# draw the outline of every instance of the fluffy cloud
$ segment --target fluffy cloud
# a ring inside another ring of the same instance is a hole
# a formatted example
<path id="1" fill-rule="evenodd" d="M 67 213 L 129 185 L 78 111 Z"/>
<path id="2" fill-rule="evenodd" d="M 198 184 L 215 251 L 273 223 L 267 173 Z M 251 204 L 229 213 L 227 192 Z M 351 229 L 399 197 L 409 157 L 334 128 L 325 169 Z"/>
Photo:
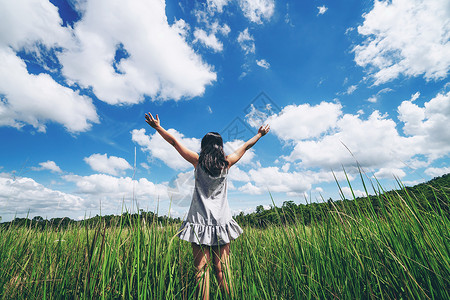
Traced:
<path id="1" fill-rule="evenodd" d="M 0 15 L 0 126 L 11 126 L 19 128 L 29 123 L 40 131 L 45 131 L 47 122 L 56 122 L 62 124 L 71 132 L 89 131 L 93 123 L 98 123 L 98 116 L 90 98 L 81 95 L 72 89 L 78 86 L 91 89 L 99 99 L 110 104 L 129 104 L 142 102 L 145 95 L 162 100 L 187 98 L 202 95 L 206 86 L 216 80 L 216 74 L 189 45 L 185 39 L 188 26 L 182 19 L 170 25 L 167 20 L 164 1 L 133 1 L 124 6 L 117 1 L 72 1 L 73 7 L 80 10 L 82 18 L 72 26 L 63 27 L 57 8 L 47 0 L 13 1 L 2 0 Z M 45 72 L 40 74 L 29 74 L 24 61 L 15 54 L 21 50 L 32 55 Z M 49 73 L 59 72 L 59 68 L 47 66 L 49 58 L 58 66 L 60 62 L 64 85 L 55 81 Z M 230 28 L 224 25 L 217 29 L 224 34 Z"/>
<path id="2" fill-rule="evenodd" d="M 76 184 L 76 193 L 80 195 L 91 204 L 90 208 L 99 211 L 101 202 L 102 212 L 115 213 L 121 213 L 126 207 L 129 211 L 131 207 L 136 205 L 145 210 L 149 209 L 152 210 L 156 208 L 152 206 L 159 200 L 168 201 L 167 185 L 163 184 L 156 184 L 144 178 L 138 180 L 134 180 L 130 177 L 116 177 L 104 174 L 94 174 L 89 176 L 69 175 L 62 176 L 66 181 Z"/>
<path id="3" fill-rule="evenodd" d="M 246 194 L 255 195 L 259 195 L 266 191 L 261 188 L 256 186 L 253 184 L 249 182 L 244 185 L 238 188 L 238 190 Z"/>
<path id="4" fill-rule="evenodd" d="M 207 0 L 207 2 L 208 10 L 212 11 L 216 11 L 220 13 L 223 12 L 223 7 L 227 5 L 230 1 L 231 0 Z"/>
<path id="5" fill-rule="evenodd" d="M 253 36 L 250 35 L 247 27 L 245 30 L 239 33 L 237 40 L 243 51 L 247 54 L 251 53 L 255 53 L 255 45 Z"/>
<path id="6" fill-rule="evenodd" d="M 27 124 L 31 125 L 41 132 L 46 132 L 46 122 L 54 122 L 62 124 L 69 131 L 74 133 L 89 130 L 93 123 L 98 123 L 98 117 L 94 106 L 90 98 L 83 96 L 69 88 L 63 86 L 59 84 L 48 74 L 43 74 L 36 75 L 28 73 L 25 62 L 18 57 L 11 48 L 0 46 L 0 126 L 9 126 L 20 128 Z"/>
<path id="7" fill-rule="evenodd" d="M 96 174 L 88 176 L 70 175 L 63 175 L 64 180 L 75 184 L 76 190 L 74 194 L 70 194 L 48 188 L 30 178 L 22 177 L 11 178 L 10 174 L 0 173 L 0 209 L 2 216 L 11 219 L 16 215 L 23 218 L 26 214 L 35 215 L 40 215 L 44 217 L 55 217 L 68 216 L 72 218 L 77 215 L 96 213 L 100 212 L 100 202 L 102 212 L 111 213 L 121 213 L 123 203 L 130 209 L 133 200 L 144 209 L 154 209 L 154 207 L 145 207 L 144 205 L 152 204 L 159 199 L 165 201 L 169 200 L 167 184 L 155 184 L 144 178 L 133 180 L 129 177 L 116 177 L 104 174 Z"/>
<path id="8" fill-rule="evenodd" d="M 145 177 L 138 180 L 134 180 L 130 177 L 117 177 L 104 174 L 94 174 L 89 176 L 69 175 L 62 176 L 66 181 L 75 183 L 77 188 L 77 192 L 87 197 L 89 195 L 95 197 L 97 196 L 117 202 L 121 201 L 123 197 L 132 198 L 133 192 L 138 199 L 152 198 L 153 200 L 159 196 L 164 196 L 166 199 L 167 191 L 167 187 L 162 184 L 155 184 L 149 181 Z"/>
<path id="9" fill-rule="evenodd" d="M 208 35 L 205 30 L 200 29 L 196 29 L 194 32 L 194 36 L 195 38 L 194 42 L 200 41 L 203 45 L 212 49 L 216 52 L 219 52 L 223 50 L 223 44 L 218 40 L 216 36 L 212 33 Z"/>
<path id="10" fill-rule="evenodd" d="M 289 172 L 277 167 L 260 167 L 249 170 L 247 177 L 243 176 L 240 179 L 232 178 L 231 168 L 230 171 L 230 179 L 238 181 L 248 182 L 237 189 L 243 193 L 255 195 L 265 193 L 269 191 L 273 193 L 285 193 L 289 196 L 297 196 L 301 195 L 312 188 L 312 185 L 325 182 L 331 182 L 335 180 L 334 176 L 339 180 L 345 180 L 345 173 L 342 171 L 335 172 L 334 174 L 330 171 L 318 171 L 304 170 L 300 172 L 296 171 Z M 353 181 L 353 176 L 349 175 L 349 179 Z"/>
<path id="11" fill-rule="evenodd" d="M 189 207 L 191 202 L 195 184 L 195 179 L 193 170 L 186 172 L 182 172 L 177 174 L 169 183 L 167 190 L 168 196 L 171 202 L 179 207 Z"/>
<path id="12" fill-rule="evenodd" d="M 262 60 L 256 60 L 257 65 L 261 67 L 266 69 L 270 68 L 270 63 L 269 63 L 264 59 L 260 59 Z"/>
<path id="13" fill-rule="evenodd" d="M 326 132 L 334 127 L 338 119 L 342 114 L 342 106 L 338 103 L 321 102 L 320 104 L 313 106 L 309 104 L 291 105 L 284 107 L 280 113 L 269 117 L 264 123 L 269 123 L 271 127 L 271 131 L 277 135 L 281 140 L 300 140 L 317 137 Z M 260 122 L 253 122 L 255 124 L 262 124 L 261 120 Z M 251 125 L 252 121 L 248 121 Z"/>
<path id="14" fill-rule="evenodd" d="M 37 214 L 44 214 L 45 217 L 49 212 L 59 211 L 58 213 L 70 211 L 78 211 L 86 209 L 90 206 L 89 202 L 78 196 L 73 195 L 47 188 L 30 178 L 22 177 L 13 179 L 5 176 L 0 176 L 0 211 L 7 214 L 13 215 L 15 214 L 22 215 L 28 212 L 32 215 Z"/>
<path id="15" fill-rule="evenodd" d="M 318 11 L 318 15 L 322 15 L 326 13 L 325 12 L 329 9 L 324 5 L 323 6 L 317 7 Z"/>
<path id="16" fill-rule="evenodd" d="M 147 136 L 145 129 L 136 129 L 132 131 L 132 140 L 141 146 L 141 150 L 149 153 L 151 158 L 156 158 L 163 161 L 168 166 L 173 169 L 180 170 L 185 170 L 193 166 L 180 156 L 173 146 L 168 143 L 156 132 L 153 135 Z M 185 138 L 183 134 L 173 129 L 168 129 L 168 132 L 175 136 L 175 138 L 189 149 L 196 152 L 200 152 L 200 139 L 192 138 Z"/>
<path id="17" fill-rule="evenodd" d="M 391 179 L 395 177 L 400 178 L 402 178 L 407 175 L 406 174 L 402 169 L 396 168 L 380 168 L 376 173 L 375 171 L 374 177 L 378 179 L 385 178 L 391 178 Z"/>
<path id="18" fill-rule="evenodd" d="M 129 103 L 138 103 L 142 101 L 144 95 L 164 100 L 170 99 L 177 100 L 183 97 L 192 97 L 202 95 L 206 86 L 216 80 L 216 74 L 187 43 L 179 33 L 180 29 L 179 24 L 169 25 L 165 13 L 165 1 L 133 1 L 124 6 L 120 1 L 102 0 L 98 1 L 87 1 L 82 19 L 75 24 L 73 32 L 77 42 L 60 54 L 59 58 L 63 66 L 63 74 L 72 80 L 87 88 L 91 87 L 98 98 L 110 104 Z M 129 54 L 116 64 L 117 72 L 112 63 L 119 48 Z"/>
<path id="19" fill-rule="evenodd" d="M 264 20 L 270 20 L 273 14 L 275 9 L 275 5 L 274 0 L 239 0 L 239 4 L 243 12 L 245 17 L 249 19 L 250 21 L 258 24 L 262 24 Z"/>
<path id="20" fill-rule="evenodd" d="M 56 173 L 62 173 L 62 171 L 58 165 L 53 161 L 49 161 L 39 163 L 40 167 L 32 167 L 32 170 L 38 171 L 45 170 L 49 170 Z"/>
<path id="21" fill-rule="evenodd" d="M 352 85 L 348 87 L 346 92 L 344 93 L 348 95 L 349 95 L 353 93 L 357 88 L 357 85 Z"/>
<path id="22" fill-rule="evenodd" d="M 223 50 L 223 44 L 217 38 L 216 34 L 219 33 L 225 36 L 229 34 L 230 30 L 229 26 L 227 25 L 220 26 L 217 21 L 212 24 L 208 24 L 209 30 L 209 34 L 204 30 L 199 28 L 195 28 L 194 35 L 195 38 L 193 42 L 198 42 L 202 43 L 206 47 L 210 48 L 216 52 L 219 52 Z"/>
<path id="23" fill-rule="evenodd" d="M 414 103 L 420 94 L 414 94 L 410 100 L 403 101 L 398 108 L 398 114 L 399 124 L 376 110 L 365 119 L 359 115 L 343 114 L 341 104 L 323 102 L 315 106 L 305 105 L 291 105 L 284 107 L 280 113 L 269 117 L 264 121 L 271 124 L 272 132 L 279 138 L 294 148 L 284 159 L 300 168 L 339 169 L 343 166 L 349 171 L 355 166 L 357 161 L 367 171 L 374 172 L 375 176 L 382 178 L 402 177 L 406 175 L 403 169 L 407 166 L 414 168 L 421 168 L 429 166 L 433 161 L 450 153 L 450 134 L 447 129 L 450 119 L 450 92 L 437 94 L 434 98 L 420 106 Z M 399 129 L 403 131 L 404 135 L 400 134 Z"/>
<path id="24" fill-rule="evenodd" d="M 70 31 L 66 28 L 61 26 L 62 21 L 58 13 L 58 9 L 49 1 L 43 0 L 14 0 L 16 1 L 1 0 L 0 3 L 2 8 L 0 12 L 0 45 L 4 47 L 11 46 L 14 50 L 19 50 L 25 47 L 29 47 L 33 46 L 38 42 L 48 47 L 52 47 L 58 45 L 60 46 L 70 41 Z"/>
<path id="25" fill-rule="evenodd" d="M 35 55 L 39 61 L 40 51 L 49 51 L 53 48 L 69 44 L 71 40 L 70 29 L 61 26 L 62 21 L 55 6 L 48 1 L 40 0 L 30 0 L 6 1 L 2 0 L 0 14 L 0 95 L 3 94 L 0 104 L 0 126 L 10 126 L 19 128 L 27 124 L 31 125 L 40 131 L 46 131 L 46 122 L 56 122 L 61 124 L 71 132 L 77 132 L 89 130 L 91 125 L 98 122 L 98 118 L 95 108 L 90 99 L 58 83 L 48 74 L 42 74 L 36 75 L 28 73 L 25 62 L 17 56 L 15 52 L 22 50 Z M 41 67 L 46 68 L 45 64 Z"/>
<path id="26" fill-rule="evenodd" d="M 450 92 L 439 94 L 421 107 L 412 102 L 419 97 L 418 93 L 412 96 L 411 100 L 402 102 L 398 109 L 399 115 L 399 119 L 404 123 L 403 130 L 405 134 L 410 136 L 418 141 L 417 146 L 420 147 L 419 151 L 433 160 L 443 156 L 450 152 L 450 133 L 448 129 L 448 124 L 450 124 Z"/>
<path id="27" fill-rule="evenodd" d="M 307 178 L 304 173 L 292 172 L 285 172 L 281 171 L 276 167 L 267 167 L 265 168 L 253 169 L 249 171 L 250 178 L 260 190 L 268 190 L 272 192 L 282 192 L 290 194 L 299 194 L 310 189 L 311 187 L 311 179 Z"/>
<path id="28" fill-rule="evenodd" d="M 398 134 L 395 122 L 382 116 L 378 111 L 374 111 L 366 120 L 360 119 L 358 115 L 345 114 L 336 122 L 333 131 L 317 139 L 304 140 L 296 141 L 294 149 L 288 159 L 292 161 L 301 161 L 301 165 L 305 167 L 338 168 L 342 165 L 347 166 L 351 166 L 356 164 L 356 159 L 363 167 L 383 167 L 390 162 L 399 164 L 411 157 L 411 151 L 413 146 L 413 141 Z"/>
<path id="29" fill-rule="evenodd" d="M 239 166 L 235 165 L 233 167 L 229 169 L 229 174 L 228 178 L 232 181 L 248 182 L 250 179 L 249 175 L 238 167 Z"/>
<path id="30" fill-rule="evenodd" d="M 376 84 L 381 84 L 394 79 L 401 75 L 410 76 L 417 76 L 423 74 L 426 79 L 439 79 L 447 76 L 450 65 L 450 45 L 448 38 L 450 27 L 448 20 L 450 13 L 450 7 L 446 1 L 440 0 L 394 0 L 392 1 L 375 1 L 373 9 L 368 13 L 364 15 L 364 23 L 358 27 L 358 33 L 365 37 L 364 43 L 354 47 L 355 61 L 359 66 L 368 67 L 369 73 L 374 79 Z"/>
<path id="31" fill-rule="evenodd" d="M 364 191 L 359 190 L 355 189 L 351 189 L 350 187 L 342 187 L 341 190 L 344 195 L 346 199 L 354 199 L 353 195 L 354 193 L 355 197 L 365 197 L 366 195 Z"/>
<path id="32" fill-rule="evenodd" d="M 224 149 L 225 155 L 229 155 L 235 151 L 245 143 L 245 141 L 239 140 L 235 140 L 227 142 L 224 145 Z M 255 153 L 253 149 L 250 149 L 246 151 L 246 152 L 239 161 L 238 163 L 242 165 L 254 163 Z"/>
<path id="33" fill-rule="evenodd" d="M 430 176 L 435 177 L 442 176 L 442 175 L 450 173 L 450 167 L 446 167 L 438 168 L 430 167 L 425 170 L 425 173 Z"/>
<path id="34" fill-rule="evenodd" d="M 84 158 L 84 161 L 95 171 L 112 175 L 116 176 L 120 174 L 124 174 L 127 169 L 132 169 L 131 165 L 124 159 L 119 157 L 113 156 L 108 157 L 107 154 L 92 154 L 91 156 Z"/>
<path id="35" fill-rule="evenodd" d="M 378 99 L 376 95 L 374 95 L 370 97 L 366 100 L 371 103 L 376 103 Z"/>
<path id="36" fill-rule="evenodd" d="M 373 103 L 377 103 L 377 102 L 379 98 L 382 94 L 387 93 L 392 91 L 392 89 L 388 88 L 383 88 L 374 95 L 373 95 L 367 99 L 368 102 Z"/>

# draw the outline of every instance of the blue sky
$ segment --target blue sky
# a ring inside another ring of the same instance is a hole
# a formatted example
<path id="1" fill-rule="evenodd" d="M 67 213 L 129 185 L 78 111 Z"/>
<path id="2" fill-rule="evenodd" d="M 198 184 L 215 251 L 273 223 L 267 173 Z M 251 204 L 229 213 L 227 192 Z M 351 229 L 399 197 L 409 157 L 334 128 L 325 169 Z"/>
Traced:
<path id="1" fill-rule="evenodd" d="M 162 125 L 193 150 L 198 151 L 201 138 L 208 131 L 222 132 L 228 154 L 254 134 L 260 124 L 269 123 L 272 131 L 255 145 L 230 172 L 229 199 L 233 213 L 253 211 L 257 205 L 271 205 L 270 190 L 277 205 L 289 200 L 299 203 L 339 197 L 333 173 L 341 182 L 345 182 L 344 167 L 358 196 L 364 194 L 356 166 L 358 161 L 369 179 L 377 178 L 388 190 L 395 187 L 395 176 L 410 186 L 450 172 L 449 158 L 450 148 L 450 85 L 448 79 L 450 64 L 450 7 L 446 0 L 338 1 L 315 0 L 303 1 L 248 0 L 169 1 L 157 0 L 112 1 L 108 0 L 0 0 L 0 139 L 0 215 L 5 222 L 16 216 L 70 217 L 76 219 L 100 214 L 118 214 L 125 208 L 135 210 L 137 206 L 164 214 L 183 217 L 189 207 L 194 170 L 144 122 L 144 112 L 159 114 Z M 350 198 L 348 186 L 344 185 L 344 193 Z"/>

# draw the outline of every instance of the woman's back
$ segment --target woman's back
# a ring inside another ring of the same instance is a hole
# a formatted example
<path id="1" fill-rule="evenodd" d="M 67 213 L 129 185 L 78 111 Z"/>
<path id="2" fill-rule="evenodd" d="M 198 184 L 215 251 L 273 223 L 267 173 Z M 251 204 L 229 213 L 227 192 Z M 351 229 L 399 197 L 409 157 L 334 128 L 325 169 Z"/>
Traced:
<path id="1" fill-rule="evenodd" d="M 215 177 L 208 174 L 201 166 L 197 165 L 195 169 L 195 185 L 191 205 L 186 219 L 181 227 L 183 229 L 179 235 L 181 239 L 198 244 L 210 245 L 208 246 L 226 244 L 235 239 L 243 232 L 241 228 L 232 217 L 227 198 L 227 182 L 228 168 L 224 168 L 220 175 Z"/>

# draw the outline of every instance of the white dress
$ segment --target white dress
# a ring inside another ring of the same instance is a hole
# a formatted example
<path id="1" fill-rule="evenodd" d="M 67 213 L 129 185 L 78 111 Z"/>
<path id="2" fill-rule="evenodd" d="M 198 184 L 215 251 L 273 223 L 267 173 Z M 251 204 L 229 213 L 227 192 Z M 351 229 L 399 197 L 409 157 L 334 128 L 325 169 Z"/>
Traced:
<path id="1" fill-rule="evenodd" d="M 219 176 L 215 177 L 210 175 L 198 164 L 195 170 L 195 185 L 191 205 L 186 220 L 182 223 L 178 235 L 180 239 L 198 244 L 211 246 L 220 245 L 224 245 L 237 238 L 243 231 L 242 229 L 232 217 L 227 198 L 227 182 L 228 168 L 225 168 Z"/>

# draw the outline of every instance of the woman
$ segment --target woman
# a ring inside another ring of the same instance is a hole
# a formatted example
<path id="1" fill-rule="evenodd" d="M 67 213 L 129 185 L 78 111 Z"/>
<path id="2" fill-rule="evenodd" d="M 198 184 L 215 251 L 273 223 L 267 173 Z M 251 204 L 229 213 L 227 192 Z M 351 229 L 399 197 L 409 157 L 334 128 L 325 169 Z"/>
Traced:
<path id="1" fill-rule="evenodd" d="M 229 294 L 229 288 L 223 273 L 229 274 L 230 241 L 236 239 L 242 232 L 241 228 L 232 217 L 227 200 L 227 177 L 229 168 L 235 164 L 244 154 L 249 149 L 263 136 L 270 130 L 268 125 L 260 127 L 257 134 L 245 143 L 232 154 L 225 156 L 223 148 L 223 141 L 219 133 L 213 132 L 208 133 L 202 138 L 200 155 L 188 149 L 178 141 L 160 125 L 159 115 L 155 120 L 150 112 L 144 116 L 148 124 L 155 129 L 169 143 L 177 150 L 180 155 L 195 167 L 195 185 L 191 205 L 186 219 L 181 226 L 178 236 L 182 239 L 191 242 L 196 270 L 197 270 L 196 279 L 202 292 L 203 299 L 209 299 L 209 271 L 208 266 L 212 249 L 216 276 L 219 286 L 225 293 Z"/>

